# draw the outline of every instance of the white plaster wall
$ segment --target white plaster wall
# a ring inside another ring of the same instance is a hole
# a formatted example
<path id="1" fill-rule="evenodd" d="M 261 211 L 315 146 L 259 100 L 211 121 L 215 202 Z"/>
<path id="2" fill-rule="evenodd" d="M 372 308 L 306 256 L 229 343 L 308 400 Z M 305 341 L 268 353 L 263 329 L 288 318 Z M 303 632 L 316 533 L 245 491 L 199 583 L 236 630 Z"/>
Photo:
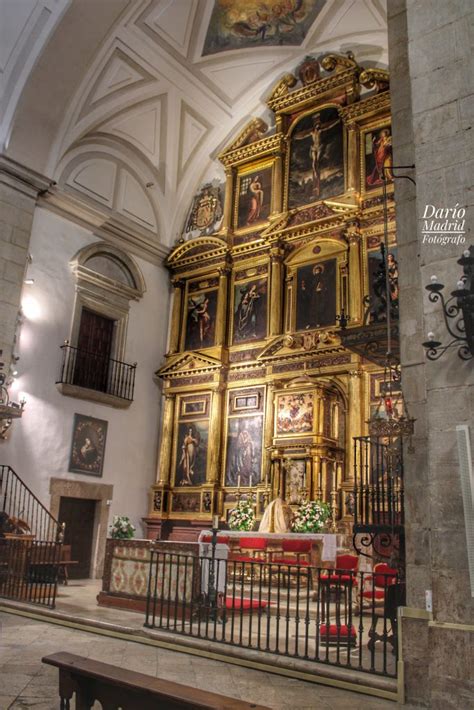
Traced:
<path id="1" fill-rule="evenodd" d="M 58 378 L 61 358 L 60 346 L 69 335 L 75 294 L 75 280 L 70 270 L 69 261 L 79 249 L 98 240 L 91 232 L 42 208 L 37 208 L 34 217 L 30 247 L 33 260 L 27 275 L 35 280 L 34 285 L 24 285 L 22 301 L 27 316 L 22 327 L 19 345 L 18 377 L 11 392 L 15 400 L 24 392 L 27 402 L 22 420 L 13 424 L 9 440 L 0 445 L 0 462 L 10 465 L 49 508 L 49 481 L 52 476 L 88 482 L 114 484 L 114 490 L 109 519 L 115 514 L 127 514 L 137 527 L 137 537 L 142 536 L 141 517 L 147 514 L 147 492 L 155 479 L 157 444 L 161 403 L 160 389 L 152 376 L 161 362 L 165 351 L 169 308 L 169 280 L 165 269 L 136 259 L 145 279 L 147 291 L 140 302 L 131 302 L 125 360 L 130 363 L 138 362 L 134 400 L 129 409 L 122 410 L 101 404 L 64 396 L 57 391 L 55 382 Z M 74 413 L 80 413 L 108 421 L 103 477 L 99 478 L 68 472 L 68 466 Z"/>

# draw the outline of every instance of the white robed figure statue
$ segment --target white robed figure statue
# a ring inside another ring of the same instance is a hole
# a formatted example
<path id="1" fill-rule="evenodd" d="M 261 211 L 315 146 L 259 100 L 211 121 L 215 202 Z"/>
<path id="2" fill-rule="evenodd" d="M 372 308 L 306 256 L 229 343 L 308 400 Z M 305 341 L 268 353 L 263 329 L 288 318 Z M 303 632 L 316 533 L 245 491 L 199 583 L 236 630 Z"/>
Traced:
<path id="1" fill-rule="evenodd" d="M 267 506 L 259 526 L 259 532 L 272 533 L 282 533 L 289 532 L 291 528 L 291 522 L 293 515 L 291 507 L 280 497 L 277 497 Z"/>

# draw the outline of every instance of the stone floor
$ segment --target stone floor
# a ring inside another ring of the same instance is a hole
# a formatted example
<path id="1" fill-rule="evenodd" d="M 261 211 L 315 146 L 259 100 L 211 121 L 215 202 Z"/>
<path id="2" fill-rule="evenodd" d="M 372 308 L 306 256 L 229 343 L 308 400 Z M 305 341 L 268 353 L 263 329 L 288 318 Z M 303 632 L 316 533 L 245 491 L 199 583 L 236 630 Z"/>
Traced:
<path id="1" fill-rule="evenodd" d="M 398 707 L 395 703 L 337 689 L 296 680 L 176 652 L 74 630 L 5 613 L 0 613 L 0 710 L 34 708 L 38 710 L 52 710 L 59 707 L 57 691 L 57 669 L 41 664 L 41 658 L 45 655 L 64 650 L 162 678 L 249 701 L 260 703 L 277 710 L 285 708 L 315 710 L 394 710 Z"/>

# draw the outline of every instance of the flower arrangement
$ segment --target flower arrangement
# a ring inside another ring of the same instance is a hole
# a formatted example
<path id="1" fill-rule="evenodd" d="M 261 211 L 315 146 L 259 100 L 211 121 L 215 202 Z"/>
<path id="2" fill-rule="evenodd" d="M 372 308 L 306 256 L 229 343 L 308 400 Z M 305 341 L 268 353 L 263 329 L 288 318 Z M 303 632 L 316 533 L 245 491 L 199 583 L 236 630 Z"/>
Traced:
<path id="1" fill-rule="evenodd" d="M 245 501 L 240 501 L 235 508 L 231 510 L 228 521 L 229 528 L 232 530 L 248 531 L 252 531 L 255 521 L 255 514 L 252 505 Z"/>
<path id="2" fill-rule="evenodd" d="M 331 513 L 330 506 L 322 501 L 310 501 L 301 504 L 292 521 L 292 528 L 293 532 L 306 533 L 317 533 L 322 529 L 329 518 Z"/>
<path id="3" fill-rule="evenodd" d="M 135 532 L 136 528 L 131 524 L 130 519 L 126 516 L 119 516 L 117 515 L 113 517 L 112 525 L 110 527 L 110 534 L 113 539 L 130 539 L 134 537 Z"/>

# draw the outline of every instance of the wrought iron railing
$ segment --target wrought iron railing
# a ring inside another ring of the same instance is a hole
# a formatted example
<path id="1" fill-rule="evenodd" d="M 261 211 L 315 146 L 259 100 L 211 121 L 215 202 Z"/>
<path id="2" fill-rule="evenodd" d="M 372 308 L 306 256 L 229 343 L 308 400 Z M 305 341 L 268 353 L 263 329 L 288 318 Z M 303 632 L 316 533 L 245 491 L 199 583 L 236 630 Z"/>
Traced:
<path id="1" fill-rule="evenodd" d="M 398 652 L 397 639 L 397 607 L 402 603 L 403 589 L 394 570 L 387 574 L 376 574 L 343 570 L 331 570 L 295 565 L 276 564 L 266 560 L 242 561 L 222 559 L 214 554 L 210 557 L 171 553 L 153 549 L 151 555 L 145 626 L 242 648 L 392 677 L 396 677 Z"/>
<path id="2" fill-rule="evenodd" d="M 403 531 L 404 521 L 403 457 L 400 441 L 394 441 L 389 444 L 383 443 L 377 439 L 369 437 L 354 437 L 354 532 L 376 532 L 399 533 Z"/>
<path id="3" fill-rule="evenodd" d="M 19 537 L 8 539 L 0 538 L 0 597 L 12 600 L 43 605 L 53 608 L 55 604 L 57 590 L 58 574 L 60 566 L 62 543 L 54 541 L 40 541 Z"/>
<path id="4" fill-rule="evenodd" d="M 135 378 L 136 364 L 130 364 L 111 358 L 105 358 L 101 355 L 64 344 L 61 348 L 62 352 L 62 359 L 60 376 L 56 384 L 67 384 L 102 392 L 129 401 L 133 401 Z"/>
<path id="5" fill-rule="evenodd" d="M 24 531 L 38 540 L 49 542 L 56 541 L 62 537 L 63 529 L 59 522 L 41 502 L 9 465 L 0 465 L 0 512 L 7 515 L 9 519 L 17 519 L 20 525 L 24 522 L 27 526 Z"/>

